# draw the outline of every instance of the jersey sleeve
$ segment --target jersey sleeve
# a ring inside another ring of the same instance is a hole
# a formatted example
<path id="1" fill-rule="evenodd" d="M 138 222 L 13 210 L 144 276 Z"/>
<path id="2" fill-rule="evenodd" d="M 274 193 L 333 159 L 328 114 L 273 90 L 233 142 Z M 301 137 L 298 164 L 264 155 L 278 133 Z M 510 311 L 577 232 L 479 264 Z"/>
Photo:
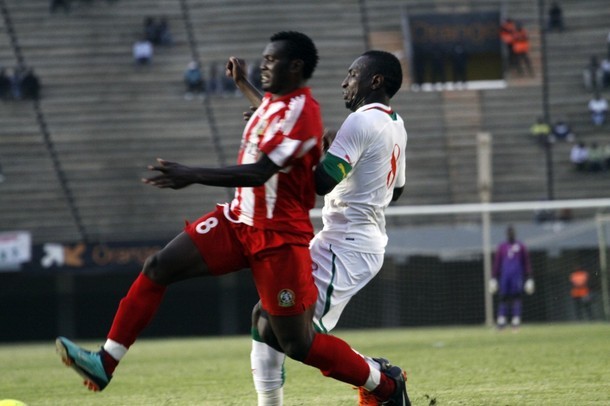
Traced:
<path id="1" fill-rule="evenodd" d="M 327 153 L 324 157 L 320 164 L 326 173 L 334 179 L 337 183 L 341 182 L 345 178 L 352 168 L 350 164 L 344 160 L 331 154 L 332 153 Z"/>
<path id="2" fill-rule="evenodd" d="M 341 126 L 337 133 L 335 138 L 330 147 L 328 153 L 343 160 L 351 167 L 355 165 L 368 145 L 368 141 L 364 137 L 363 129 L 366 123 L 361 122 L 364 118 L 357 114 L 351 113 Z"/>
<path id="3" fill-rule="evenodd" d="M 280 167 L 288 166 L 292 160 L 302 157 L 313 148 L 319 145 L 321 137 L 321 121 L 312 109 L 312 106 L 308 105 L 306 96 L 302 95 L 292 98 L 287 106 L 281 113 L 274 117 L 272 123 L 267 127 L 260 148 L 274 163 Z"/>

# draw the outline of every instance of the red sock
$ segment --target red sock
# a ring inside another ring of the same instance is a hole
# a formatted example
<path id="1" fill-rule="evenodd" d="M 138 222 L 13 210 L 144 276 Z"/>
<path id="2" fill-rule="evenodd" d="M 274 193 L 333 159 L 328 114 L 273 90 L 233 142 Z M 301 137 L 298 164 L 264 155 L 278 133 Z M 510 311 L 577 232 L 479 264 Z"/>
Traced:
<path id="1" fill-rule="evenodd" d="M 347 343 L 334 336 L 323 334 L 316 334 L 308 354 L 306 358 L 303 362 L 308 365 L 318 368 L 324 375 L 358 387 L 362 386 L 368 379 L 370 372 L 369 365 L 360 355 L 353 351 Z"/>
<path id="2" fill-rule="evenodd" d="M 117 366 L 119 362 L 115 359 L 102 348 L 100 351 L 101 357 L 105 372 L 109 375 L 112 375 Z"/>
<path id="3" fill-rule="evenodd" d="M 108 338 L 117 342 L 128 348 L 133 344 L 138 336 L 149 323 L 156 312 L 161 302 L 166 289 L 166 286 L 155 283 L 149 277 L 141 272 L 131 286 L 126 296 L 122 299 L 120 303 L 110 330 L 107 337 Z"/>
<path id="4" fill-rule="evenodd" d="M 376 389 L 371 392 L 374 395 L 381 401 L 385 401 L 393 394 L 396 389 L 396 382 L 383 373 L 381 373 L 381 377 L 380 382 Z"/>

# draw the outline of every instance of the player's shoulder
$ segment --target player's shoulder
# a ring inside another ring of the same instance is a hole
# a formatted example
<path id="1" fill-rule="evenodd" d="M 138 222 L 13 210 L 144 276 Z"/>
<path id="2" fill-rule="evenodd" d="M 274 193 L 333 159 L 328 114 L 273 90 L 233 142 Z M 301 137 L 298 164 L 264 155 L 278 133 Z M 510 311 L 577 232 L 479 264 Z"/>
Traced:
<path id="1" fill-rule="evenodd" d="M 382 111 L 375 109 L 363 109 L 361 108 L 349 114 L 344 123 L 353 127 L 357 127 L 361 129 L 373 128 L 379 125 L 380 121 L 385 119 L 385 117 L 387 114 Z"/>
<path id="2" fill-rule="evenodd" d="M 343 122 L 337 134 L 338 138 L 360 139 L 365 138 L 374 130 L 375 126 L 373 125 L 374 121 L 367 119 L 367 117 L 357 112 L 352 112 Z"/>

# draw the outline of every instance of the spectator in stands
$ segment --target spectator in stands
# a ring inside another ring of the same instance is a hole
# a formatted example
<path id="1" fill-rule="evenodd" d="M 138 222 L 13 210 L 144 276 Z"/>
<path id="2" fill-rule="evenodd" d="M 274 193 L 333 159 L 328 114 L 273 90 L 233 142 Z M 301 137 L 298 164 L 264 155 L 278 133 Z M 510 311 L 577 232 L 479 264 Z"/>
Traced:
<path id="1" fill-rule="evenodd" d="M 11 79 L 7 72 L 5 68 L 0 68 L 0 100 L 9 100 L 11 97 Z"/>
<path id="2" fill-rule="evenodd" d="M 453 81 L 459 84 L 464 84 L 467 80 L 467 68 L 468 56 L 464 47 L 462 43 L 458 43 L 454 45 L 452 51 L 451 56 L 453 75 Z"/>
<path id="3" fill-rule="evenodd" d="M 207 82 L 207 93 L 210 95 L 216 94 L 222 96 L 233 95 L 238 96 L 241 94 L 235 85 L 233 79 L 226 76 L 225 73 L 225 69 L 224 65 L 218 63 L 215 61 L 210 64 L 209 80 Z"/>
<path id="4" fill-rule="evenodd" d="M 143 22 L 144 28 L 144 36 L 147 40 L 153 44 L 156 42 L 157 29 L 157 25 L 155 20 L 152 16 L 149 16 L 145 17 Z"/>
<path id="5" fill-rule="evenodd" d="M 495 256 L 489 289 L 492 294 L 499 292 L 499 299 L 497 315 L 497 327 L 501 329 L 507 326 L 509 313 L 511 316 L 511 324 L 513 328 L 517 328 L 521 325 L 522 305 L 522 299 L 523 293 L 530 295 L 534 293 L 534 284 L 528 251 L 525 245 L 516 239 L 516 234 L 513 226 L 509 226 L 506 231 L 507 235 L 506 241 L 498 245 Z"/>
<path id="6" fill-rule="evenodd" d="M 500 25 L 500 37 L 501 41 L 505 44 L 506 50 L 508 57 L 508 64 L 509 68 L 515 67 L 515 59 L 513 50 L 513 46 L 514 34 L 516 30 L 516 24 L 512 19 L 508 18 Z"/>
<path id="7" fill-rule="evenodd" d="M 139 66 L 148 65 L 151 63 L 153 55 L 153 45 L 147 38 L 143 37 L 134 43 L 132 50 L 135 63 Z"/>
<path id="8" fill-rule="evenodd" d="M 543 117 L 539 116 L 534 124 L 530 128 L 530 134 L 538 143 L 542 145 L 546 145 L 546 143 L 550 141 L 551 127 L 546 122 Z"/>
<path id="9" fill-rule="evenodd" d="M 169 22 L 167 17 L 162 17 L 159 21 L 155 28 L 155 35 L 153 43 L 154 45 L 171 46 L 173 45 L 173 37 L 170 30 L 169 26 Z"/>
<path id="10" fill-rule="evenodd" d="M 193 61 L 188 64 L 187 68 L 184 73 L 184 81 L 186 89 L 185 98 L 187 100 L 192 100 L 195 95 L 198 95 L 202 100 L 205 96 L 205 83 L 204 78 L 199 65 L 196 61 Z"/>
<path id="11" fill-rule="evenodd" d="M 575 135 L 572 130 L 570 126 L 565 118 L 559 118 L 552 126 L 551 138 L 551 142 L 559 141 L 563 141 L 572 142 L 575 140 Z"/>
<path id="12" fill-rule="evenodd" d="M 521 23 L 517 23 L 513 38 L 512 48 L 514 56 L 515 64 L 516 69 L 519 75 L 523 75 L 523 69 L 522 65 L 525 65 L 527 72 L 530 76 L 533 76 L 533 70 L 530 58 L 529 57 L 529 52 L 530 44 L 528 34 L 526 30 Z"/>
<path id="13" fill-rule="evenodd" d="M 50 12 L 53 13 L 59 8 L 62 7 L 65 13 L 69 13 L 70 12 L 71 4 L 71 0 L 50 0 Z"/>
<path id="14" fill-rule="evenodd" d="M 587 147 L 584 142 L 580 142 L 572 146 L 570 153 L 570 160 L 574 167 L 578 171 L 583 171 L 586 169 L 589 155 L 589 151 Z"/>
<path id="15" fill-rule="evenodd" d="M 413 73 L 414 89 L 419 89 L 424 82 L 425 81 L 427 60 L 428 58 L 426 53 L 421 49 L 422 47 L 415 44 L 413 47 L 413 54 L 414 66 Z"/>
<path id="16" fill-rule="evenodd" d="M 439 49 L 434 49 L 431 53 L 430 59 L 431 63 L 431 77 L 432 75 L 431 82 L 434 83 L 446 83 L 444 53 Z"/>
<path id="17" fill-rule="evenodd" d="M 602 75 L 601 86 L 605 88 L 610 87 L 610 52 L 602 61 L 600 64 L 601 74 Z"/>
<path id="18" fill-rule="evenodd" d="M 35 73 L 33 68 L 27 68 L 25 71 L 20 84 L 21 88 L 21 92 L 22 98 L 27 99 L 34 100 L 38 100 L 40 95 L 40 81 Z"/>
<path id="19" fill-rule="evenodd" d="M 605 153 L 604 149 L 595 142 L 594 141 L 589 149 L 587 167 L 590 172 L 599 172 L 605 170 Z"/>
<path id="20" fill-rule="evenodd" d="M 571 285 L 570 295 L 573 301 L 577 319 L 583 320 L 585 315 L 588 320 L 593 320 L 592 305 L 592 298 L 589 285 L 589 274 L 583 267 L 577 267 L 575 271 L 571 273 L 569 277 Z"/>
<path id="21" fill-rule="evenodd" d="M 173 37 L 170 30 L 168 17 L 163 16 L 157 22 L 157 19 L 151 16 L 145 17 L 143 22 L 144 26 L 144 35 L 148 41 L 154 45 L 152 46 L 160 45 L 165 46 L 169 46 L 173 45 Z"/>
<path id="22" fill-rule="evenodd" d="M 586 66 L 583 71 L 583 81 L 585 89 L 590 90 L 598 90 L 601 88 L 603 73 L 596 55 L 591 55 L 589 62 Z"/>
<path id="23" fill-rule="evenodd" d="M 549 21 L 548 26 L 550 32 L 556 30 L 562 32 L 564 28 L 563 13 L 561 6 L 555 0 L 552 4 L 549 10 Z"/>
<path id="24" fill-rule="evenodd" d="M 232 78 L 227 76 L 223 74 L 221 74 L 221 78 L 222 92 L 223 96 L 232 96 L 230 95 L 237 97 L 241 96 L 241 92 L 239 91 Z"/>
<path id="25" fill-rule="evenodd" d="M 25 75 L 27 69 L 24 65 L 19 65 L 14 69 L 13 74 L 11 78 L 11 88 L 12 98 L 15 100 L 21 100 L 23 96 L 22 93 L 22 80 Z"/>
<path id="26" fill-rule="evenodd" d="M 605 123 L 606 117 L 608 110 L 608 104 L 606 99 L 597 91 L 593 98 L 589 101 L 588 105 L 588 109 L 591 115 L 592 123 L 596 126 L 601 126 Z"/>

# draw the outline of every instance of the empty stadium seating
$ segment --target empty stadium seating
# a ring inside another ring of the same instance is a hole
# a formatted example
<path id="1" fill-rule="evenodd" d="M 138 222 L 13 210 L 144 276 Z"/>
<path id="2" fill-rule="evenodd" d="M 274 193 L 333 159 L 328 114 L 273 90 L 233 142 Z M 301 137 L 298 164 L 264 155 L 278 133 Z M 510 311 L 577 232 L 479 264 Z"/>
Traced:
<path id="1" fill-rule="evenodd" d="M 5 0 L 25 63 L 35 68 L 43 84 L 39 115 L 30 101 L 0 103 L 0 160 L 6 179 L 0 186 L 0 230 L 31 230 L 35 241 L 122 241 L 167 239 L 178 232 L 184 219 L 192 219 L 230 197 L 230 190 L 195 186 L 179 191 L 157 190 L 138 182 L 157 157 L 203 166 L 219 166 L 233 161 L 243 126 L 241 114 L 249 105 L 240 97 L 210 97 L 205 101 L 183 99 L 182 73 L 195 52 L 206 67 L 213 61 L 222 62 L 231 54 L 256 62 L 270 34 L 279 30 L 299 30 L 311 34 L 319 47 L 321 60 L 311 84 L 322 107 L 325 123 L 336 128 L 348 113 L 341 100 L 340 84 L 350 61 L 364 50 L 366 38 L 359 1 L 270 1 L 257 5 L 245 0 L 196 0 L 175 1 L 149 0 L 75 2 L 71 13 L 49 13 L 47 0 Z M 508 77 L 507 89 L 428 92 L 410 92 L 406 86 L 395 98 L 394 108 L 404 117 L 409 135 L 407 189 L 400 204 L 441 204 L 479 201 L 476 182 L 476 132 L 489 131 L 493 136 L 493 201 L 536 200 L 547 197 L 546 153 L 529 138 L 529 127 L 542 112 L 542 89 L 537 12 L 535 0 L 505 1 L 505 13 L 524 22 L 532 37 L 532 57 L 537 75 L 531 79 Z M 585 105 L 591 95 L 582 88 L 581 71 L 591 53 L 604 53 L 610 13 L 605 0 L 563 2 L 567 31 L 547 35 L 550 117 L 567 116 L 581 138 L 606 144 L 608 134 L 590 126 Z M 608 173 L 597 176 L 572 172 L 568 159 L 568 144 L 557 144 L 554 148 L 554 197 L 563 199 L 604 196 Z M 167 16 L 176 43 L 171 47 L 157 47 L 151 66 L 136 69 L 131 58 L 131 44 L 141 35 L 144 16 Z M 365 2 L 369 33 L 400 32 L 400 6 L 447 10 L 447 2 L 416 0 L 378 0 Z M 0 18 L 0 65 L 11 68 L 17 63 L 15 50 Z M 467 10 L 485 3 L 464 1 L 461 9 Z M 193 38 L 189 38 L 185 17 L 192 23 Z"/>

